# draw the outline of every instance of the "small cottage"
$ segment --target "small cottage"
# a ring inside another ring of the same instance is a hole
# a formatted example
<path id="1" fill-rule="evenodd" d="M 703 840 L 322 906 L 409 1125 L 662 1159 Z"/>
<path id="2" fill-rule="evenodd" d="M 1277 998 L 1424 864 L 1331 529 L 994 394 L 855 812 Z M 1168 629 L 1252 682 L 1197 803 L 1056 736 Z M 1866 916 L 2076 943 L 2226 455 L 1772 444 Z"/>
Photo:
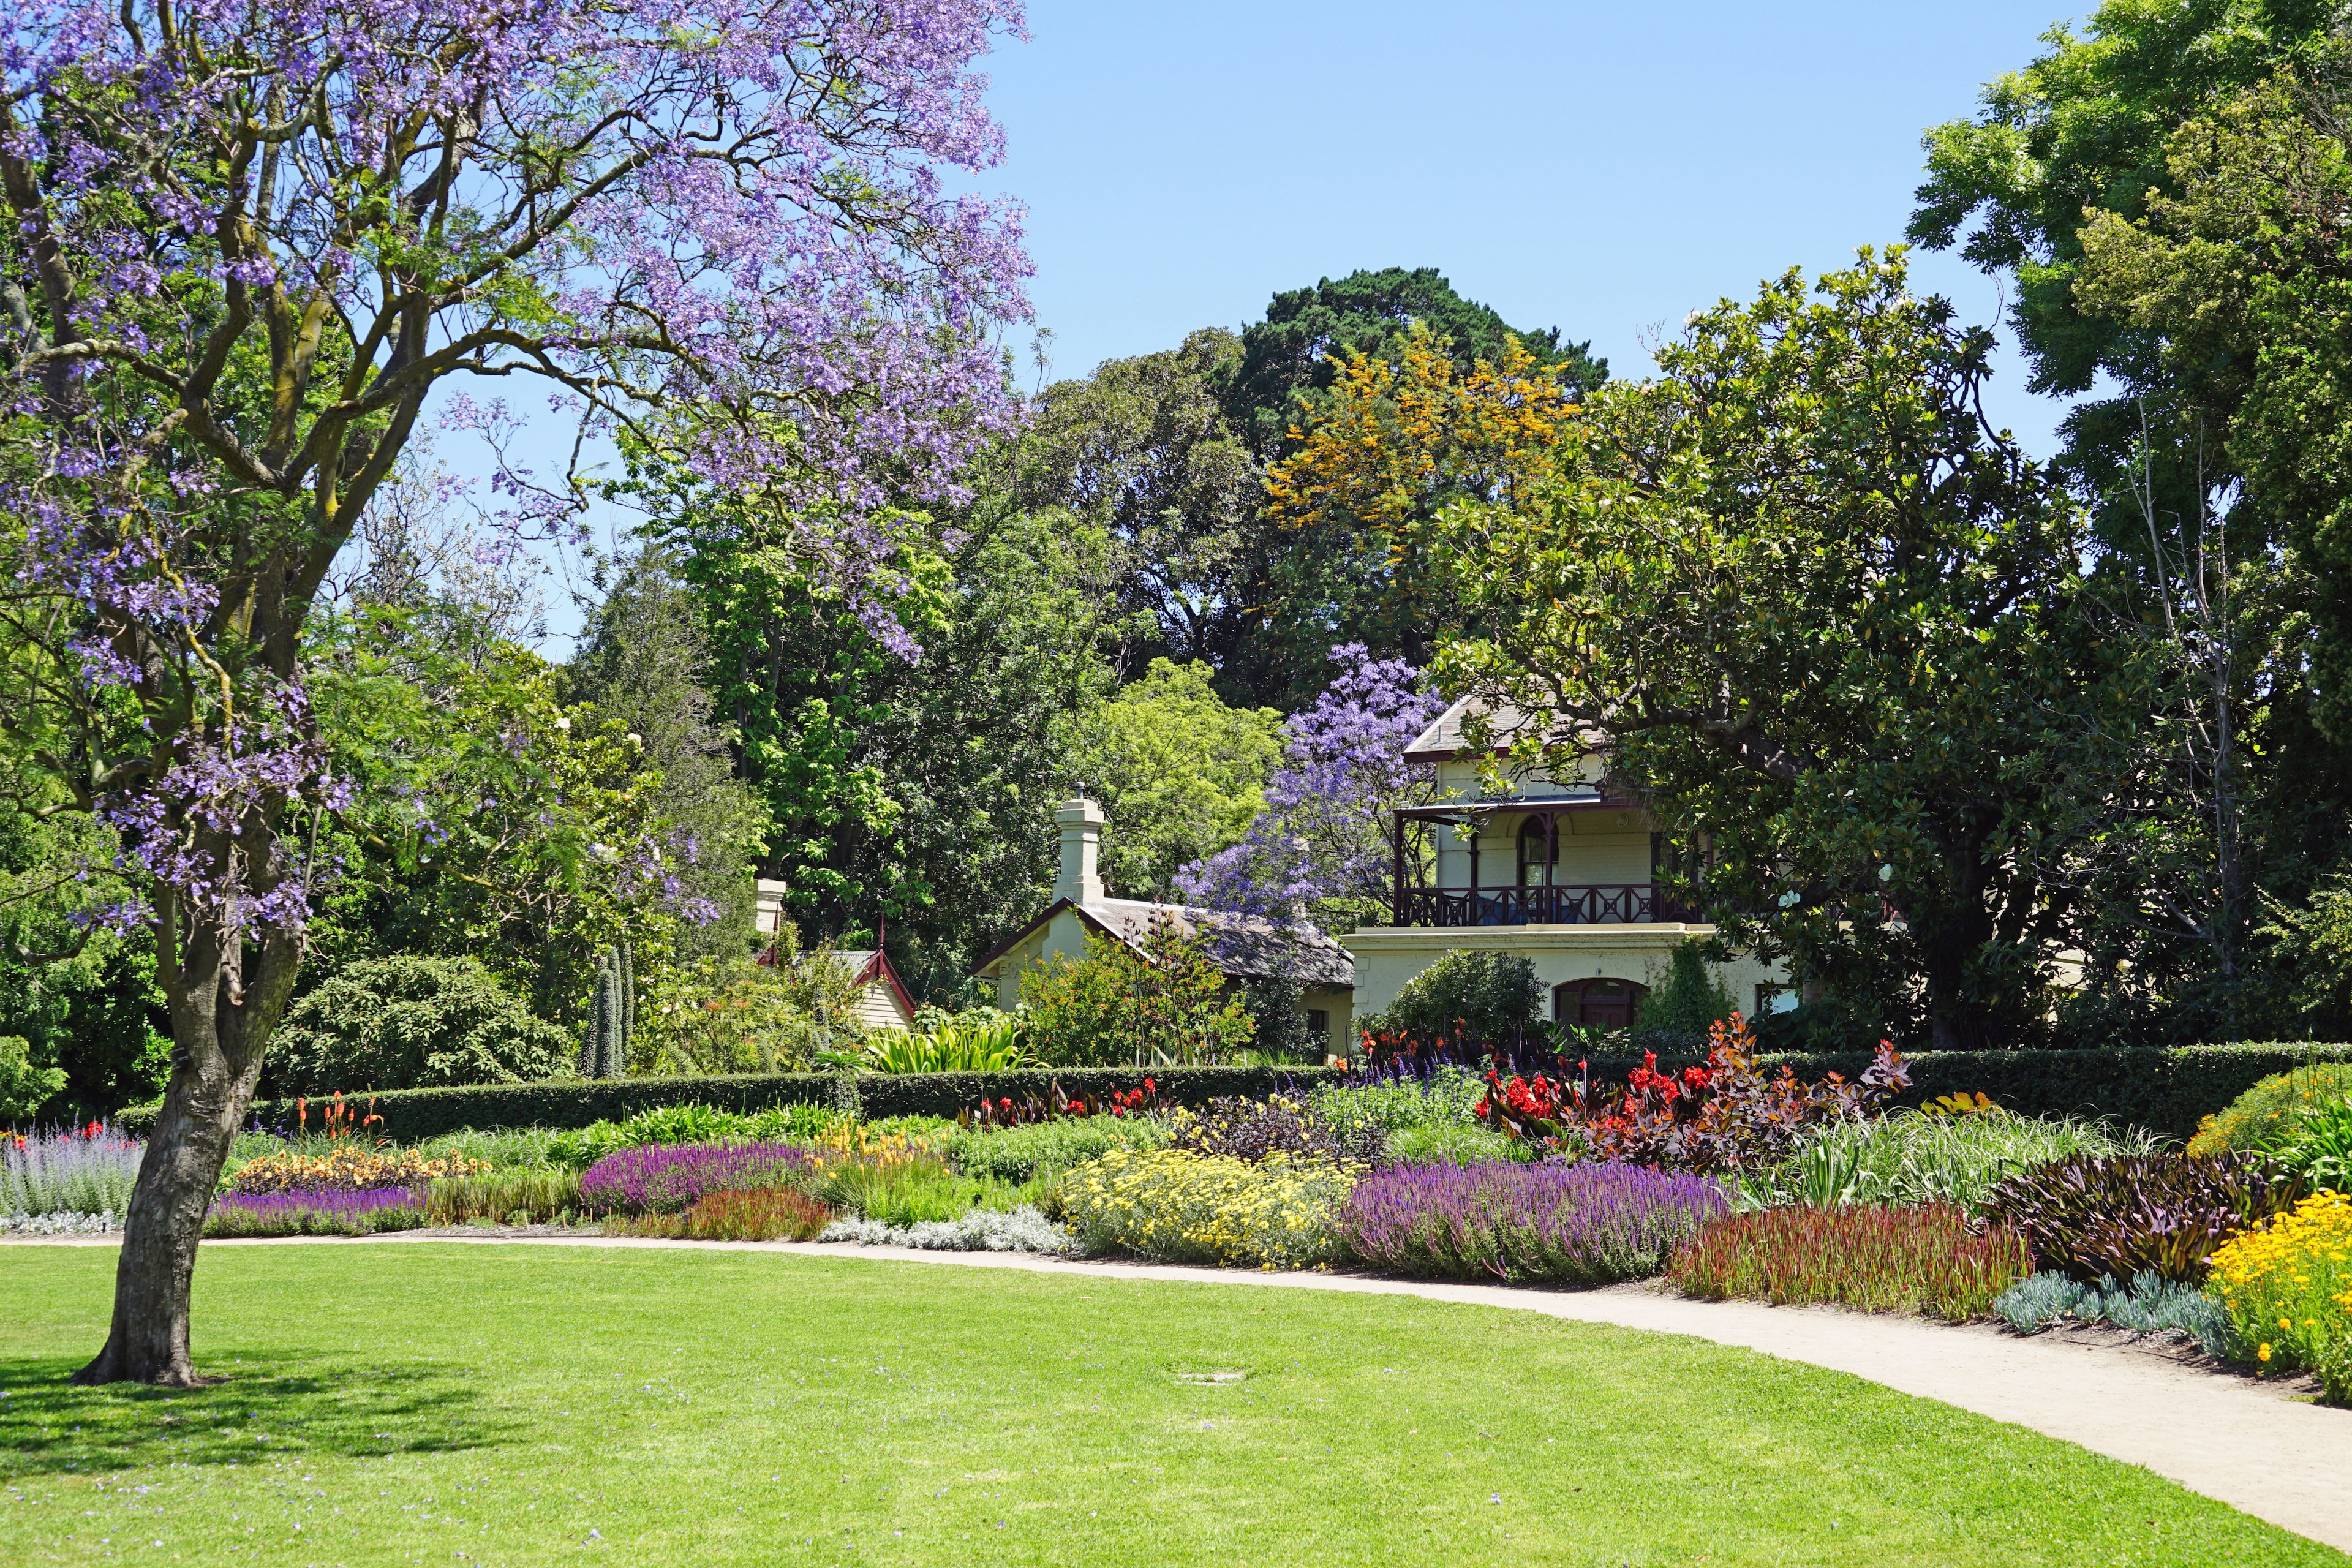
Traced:
<path id="1" fill-rule="evenodd" d="M 884 952 L 878 950 L 830 950 L 830 957 L 848 968 L 858 989 L 856 1003 L 859 1018 L 867 1029 L 911 1031 L 918 1005 Z M 784 882 L 761 878 L 755 887 L 755 930 L 770 940 L 767 952 L 760 961 L 764 963 L 774 962 L 775 940 L 784 926 Z M 804 952 L 795 962 L 803 962 L 810 955 Z"/>
<path id="2" fill-rule="evenodd" d="M 970 972 L 997 992 L 998 1005 L 1009 1010 L 1019 1002 L 1021 975 L 1056 952 L 1081 959 L 1087 933 L 1116 940 L 1138 950 L 1155 921 L 1169 920 L 1186 933 L 1210 935 L 1210 955 L 1234 984 L 1288 973 L 1303 985 L 1301 1005 L 1309 1033 L 1324 1043 L 1327 1054 L 1344 1055 L 1352 1042 L 1354 962 L 1347 949 L 1309 925 L 1290 926 L 1183 905 L 1106 897 L 1098 870 L 1101 834 L 1108 819 L 1098 804 L 1081 798 L 1066 803 L 1055 813 L 1061 837 L 1060 868 L 1049 906 L 979 960 Z"/>

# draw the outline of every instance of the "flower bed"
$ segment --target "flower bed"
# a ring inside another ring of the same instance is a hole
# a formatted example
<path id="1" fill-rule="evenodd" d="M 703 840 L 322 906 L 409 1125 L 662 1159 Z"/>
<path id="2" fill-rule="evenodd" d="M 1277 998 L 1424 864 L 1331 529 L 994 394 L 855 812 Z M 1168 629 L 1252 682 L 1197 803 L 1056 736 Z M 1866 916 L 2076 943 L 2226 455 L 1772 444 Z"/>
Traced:
<path id="1" fill-rule="evenodd" d="M 834 1221 L 833 1210 L 805 1194 L 791 1190 L 716 1190 L 698 1198 L 681 1214 L 647 1213 L 635 1217 L 607 1220 L 606 1228 L 610 1234 L 709 1240 L 806 1240 L 815 1237 Z"/>
<path id="2" fill-rule="evenodd" d="M 355 1191 L 331 1188 L 254 1194 L 226 1194 L 216 1198 L 204 1226 L 206 1237 L 245 1237 L 305 1235 L 357 1236 L 422 1227 L 429 1221 L 420 1194 L 405 1186 Z"/>
<path id="3" fill-rule="evenodd" d="M 243 1194 L 335 1190 L 357 1192 L 419 1186 L 437 1179 L 466 1176 L 488 1168 L 486 1163 L 454 1155 L 436 1159 L 414 1149 L 381 1149 L 346 1143 L 321 1156 L 283 1152 L 257 1157 L 238 1168 L 229 1181 L 227 1192 Z"/>
<path id="4" fill-rule="evenodd" d="M 795 1144 L 762 1142 L 729 1144 L 655 1145 L 620 1150 L 597 1161 L 579 1178 L 583 1206 L 597 1211 L 682 1213 L 709 1192 L 799 1188 L 810 1182 L 818 1163 L 808 1149 Z"/>
<path id="5" fill-rule="evenodd" d="M 1330 1226 L 1331 1210 L 1355 1183 L 1354 1172 L 1326 1163 L 1295 1163 L 1277 1153 L 1260 1163 L 1171 1148 L 1153 1151 L 1114 1151 L 1074 1171 L 1060 1189 L 1063 1217 L 1089 1251 L 1115 1250 L 1158 1260 L 1272 1268 L 1303 1268 L 1328 1261 L 1339 1247 Z"/>
<path id="6" fill-rule="evenodd" d="M 1360 1180 L 1332 1215 L 1332 1230 L 1354 1258 L 1376 1267 L 1429 1277 L 1592 1284 L 1658 1273 L 1677 1245 L 1730 1207 L 1723 1189 L 1711 1180 L 1625 1165 L 1492 1164 L 1474 1166 L 1432 1163 L 1392 1167 Z"/>
<path id="7" fill-rule="evenodd" d="M 2251 1355 L 2266 1369 L 2300 1366 L 2313 1372 L 2334 1400 L 2352 1400 L 2352 1195 L 2330 1192 L 2305 1197 L 2293 1211 L 2222 1244 L 2210 1255 L 2211 1286 L 2220 1295 L 2242 1353 Z"/>
<path id="8" fill-rule="evenodd" d="M 125 1215 L 145 1147 L 142 1141 L 121 1135 L 102 1121 L 93 1121 L 82 1127 L 27 1134 L 0 1132 L 0 1215 L 29 1221 L 37 1217 L 52 1222 L 58 1215 Z"/>
<path id="9" fill-rule="evenodd" d="M 1981 1315 L 2031 1268 L 2026 1243 L 2017 1233 L 1998 1225 L 1976 1231 L 1963 1210 L 1933 1203 L 1915 1207 L 1780 1208 L 1739 1215 L 1715 1221 L 1676 1250 L 1667 1275 L 1685 1294 L 1704 1299 L 1755 1298 L 1779 1304 L 1837 1304 L 1874 1311 L 1920 1311 L 1961 1322 Z"/>

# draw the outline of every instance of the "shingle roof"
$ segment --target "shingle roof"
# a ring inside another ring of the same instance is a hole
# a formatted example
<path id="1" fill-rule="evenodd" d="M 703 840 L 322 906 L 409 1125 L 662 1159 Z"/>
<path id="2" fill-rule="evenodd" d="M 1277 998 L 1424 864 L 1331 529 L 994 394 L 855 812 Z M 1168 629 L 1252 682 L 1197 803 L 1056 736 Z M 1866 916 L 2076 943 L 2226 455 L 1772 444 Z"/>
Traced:
<path id="1" fill-rule="evenodd" d="M 1239 916 L 1195 907 L 1126 900 L 1107 900 L 1076 907 L 1108 931 L 1132 944 L 1139 944 L 1156 920 L 1171 920 L 1187 935 L 1207 935 L 1212 956 L 1226 974 L 1241 978 L 1265 978 L 1278 974 L 1287 963 L 1294 977 L 1307 985 L 1349 986 L 1353 984 L 1353 957 L 1344 946 L 1310 925 L 1286 927 L 1258 917 Z"/>

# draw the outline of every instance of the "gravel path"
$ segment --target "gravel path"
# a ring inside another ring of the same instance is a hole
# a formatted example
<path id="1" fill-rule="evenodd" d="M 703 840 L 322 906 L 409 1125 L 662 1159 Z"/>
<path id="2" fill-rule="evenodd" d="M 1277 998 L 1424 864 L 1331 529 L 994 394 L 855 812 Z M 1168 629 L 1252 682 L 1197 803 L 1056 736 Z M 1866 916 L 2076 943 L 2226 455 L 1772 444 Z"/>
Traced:
<path id="1" fill-rule="evenodd" d="M 683 1242 L 633 1238 L 409 1232 L 365 1239 L 372 1242 L 456 1241 L 463 1244 L 718 1248 L 779 1252 L 806 1257 L 1380 1295 L 1402 1295 L 1542 1313 L 1558 1318 L 1696 1337 L 1842 1372 L 2056 1437 L 2147 1469 L 2289 1531 L 2352 1552 L 2352 1411 L 2319 1407 L 2291 1385 L 2224 1375 L 2101 1339 L 2044 1335 L 2024 1340 L 1988 1327 L 1955 1328 L 1915 1320 L 1834 1310 L 1692 1301 L 1643 1286 L 1567 1291 L 1303 1273 L 1270 1273 L 1045 1258 L 1024 1254 L 935 1252 L 801 1243 Z M 213 1242 L 205 1246 L 359 1245 L 325 1237 Z M 61 1238 L 45 1245 L 108 1245 L 113 1238 Z"/>

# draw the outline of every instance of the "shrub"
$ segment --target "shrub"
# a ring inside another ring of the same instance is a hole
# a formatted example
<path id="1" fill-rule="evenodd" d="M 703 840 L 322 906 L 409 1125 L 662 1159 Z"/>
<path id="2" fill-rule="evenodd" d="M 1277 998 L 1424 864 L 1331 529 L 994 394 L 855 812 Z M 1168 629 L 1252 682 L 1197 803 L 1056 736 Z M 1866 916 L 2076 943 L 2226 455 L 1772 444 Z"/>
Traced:
<path id="1" fill-rule="evenodd" d="M 308 1155 L 289 1152 L 268 1154 L 242 1164 L 229 1176 L 226 1191 L 245 1194 L 326 1190 L 365 1191 L 419 1186 L 442 1178 L 469 1175 L 481 1167 L 461 1156 L 433 1158 L 415 1149 L 367 1148 L 344 1139 L 321 1154 Z"/>
<path id="2" fill-rule="evenodd" d="M 1634 1023 L 1634 1044 L 1648 1049 L 1681 1051 L 1704 1050 L 1715 1026 L 1738 1016 L 1738 1004 L 1727 985 L 1707 970 L 1699 940 L 1686 940 L 1676 944 L 1669 958 L 1666 972 L 1643 996 Z"/>
<path id="3" fill-rule="evenodd" d="M 506 1224 L 552 1223 L 583 1211 L 579 1175 L 559 1168 L 499 1172 L 437 1180 L 423 1192 L 423 1204 L 433 1224 L 448 1226 L 480 1221 Z"/>
<path id="4" fill-rule="evenodd" d="M 2254 1152 L 2293 1119 L 2303 1107 L 2325 1098 L 2352 1095 L 2352 1061 L 2315 1064 L 2264 1077 L 2220 1110 L 2204 1118 L 2188 1145 L 2188 1152 L 2200 1155 Z"/>
<path id="5" fill-rule="evenodd" d="M 2071 1155 L 2146 1154 L 2154 1152 L 2154 1138 L 2075 1119 L 2020 1117 L 1996 1111 L 1948 1116 L 1901 1111 L 1873 1120 L 1841 1119 L 1807 1131 L 1783 1164 L 1740 1179 L 1742 1196 L 1759 1205 L 1798 1203 L 1819 1206 L 1948 1203 L 1974 1210 L 1999 1182 L 2031 1167 Z"/>
<path id="6" fill-rule="evenodd" d="M 653 1145 L 621 1150 L 602 1158 L 582 1173 L 579 1184 L 583 1206 L 597 1211 L 681 1213 L 708 1192 L 806 1188 L 814 1182 L 817 1162 L 809 1150 L 794 1144 L 765 1142 L 719 1145 Z"/>
<path id="7" fill-rule="evenodd" d="M 574 1047 L 564 1031 L 534 1016 L 476 960 L 396 955 L 354 962 L 292 1005 L 271 1043 L 265 1074 L 270 1093 L 282 1096 L 518 1082 L 567 1075 Z"/>
<path id="8" fill-rule="evenodd" d="M 39 1111 L 42 1106 L 67 1089 L 68 1074 L 55 1066 L 37 1066 L 31 1059 L 31 1046 L 23 1037 L 0 1035 L 0 1123 L 28 1121 Z"/>
<path id="9" fill-rule="evenodd" d="M 204 1233 L 206 1237 L 250 1237 L 301 1235 L 359 1236 L 422 1227 L 428 1219 L 416 1192 L 404 1186 L 359 1190 L 331 1188 L 226 1194 L 216 1198 L 205 1222 Z"/>
<path id="10" fill-rule="evenodd" d="M 125 1216 L 145 1147 L 142 1142 L 121 1135 L 103 1122 L 91 1122 L 80 1129 L 25 1135 L 0 1133 L 0 1215 L 14 1216 L 50 1216 L 61 1214 Z"/>
<path id="11" fill-rule="evenodd" d="M 1658 1272 L 1675 1246 L 1730 1206 L 1722 1188 L 1708 1180 L 1621 1165 L 1493 1164 L 1471 1167 L 1434 1163 L 1392 1167 L 1360 1180 L 1334 1212 L 1331 1227 L 1348 1251 L 1367 1264 L 1427 1277 L 1587 1284 L 1644 1277 Z"/>
<path id="12" fill-rule="evenodd" d="M 833 1210 L 804 1193 L 787 1189 L 725 1190 L 706 1193 L 682 1213 L 649 1213 L 635 1216 L 615 1216 L 605 1223 L 609 1234 L 702 1240 L 800 1241 L 814 1238 L 834 1222 Z"/>
<path id="13" fill-rule="evenodd" d="M 1872 1311 L 1918 1311 L 1961 1322 L 1980 1315 L 2031 1268 L 2024 1238 L 1998 1224 L 1978 1231 L 1954 1205 L 1932 1204 L 1914 1207 L 1780 1208 L 1741 1214 L 1709 1223 L 1674 1254 L 1667 1275 L 1685 1294 L 1712 1300 L 1744 1296 L 1780 1304 L 1836 1304 Z"/>
<path id="14" fill-rule="evenodd" d="M 893 1246 L 930 1250 L 971 1251 L 1013 1251 L 1055 1256 L 1075 1256 L 1081 1250 L 1075 1237 L 1032 1205 L 1021 1205 L 1004 1213 L 979 1208 L 953 1220 L 923 1222 L 902 1227 L 865 1218 L 837 1220 L 815 1238 L 823 1242 L 849 1242 L 866 1246 Z"/>
<path id="15" fill-rule="evenodd" d="M 1476 950 L 1454 950 L 1405 983 L 1385 1012 L 1362 1021 L 1364 1033 L 1425 1044 L 1445 1041 L 1464 1049 L 1511 1047 L 1540 1035 L 1544 994 L 1528 960 L 1513 954 Z"/>
<path id="16" fill-rule="evenodd" d="M 1217 1100 L 1200 1113 L 1181 1107 L 1170 1115 L 1171 1146 L 1201 1153 L 1256 1163 L 1279 1154 L 1295 1162 L 1319 1161 L 1359 1166 L 1377 1163 L 1385 1154 L 1386 1136 L 1381 1128 L 1367 1123 L 1343 1128 L 1326 1121 L 1299 1101 L 1276 1095 L 1260 1101 L 1236 1098 Z"/>
<path id="17" fill-rule="evenodd" d="M 2105 1322 L 2135 1332 L 2176 1335 L 2197 1342 L 2210 1353 L 2227 1354 L 2231 1331 L 2221 1301 L 2207 1292 L 2145 1270 L 2125 1287 L 2109 1276 L 2090 1286 L 2054 1271 L 2042 1271 L 2018 1282 L 1992 1303 L 1991 1312 L 2018 1332 L 2032 1335 L 2068 1319 L 2087 1323 Z"/>
<path id="18" fill-rule="evenodd" d="M 1203 938 L 1182 931 L 1171 916 L 1155 917 L 1138 949 L 1117 938 L 1088 931 L 1082 960 L 1057 953 L 1025 972 L 1020 984 L 1027 1048 L 1041 1063 L 1054 1066 L 1134 1064 L 1139 1067 L 1217 1061 L 1251 1042 L 1253 1026 L 1241 996 L 1232 994 Z"/>
<path id="19" fill-rule="evenodd" d="M 1114 1149 L 1148 1149 L 1166 1146 L 1171 1137 L 1167 1122 L 1155 1119 L 1104 1115 L 1030 1123 L 1003 1129 L 960 1133 L 948 1146 L 951 1159 L 966 1175 L 1012 1184 L 1063 1173 Z"/>
<path id="20" fill-rule="evenodd" d="M 554 1163 L 582 1170 L 618 1150 L 657 1145 L 766 1141 L 804 1142 L 822 1136 L 841 1123 L 844 1117 L 830 1106 L 801 1105 L 746 1113 L 733 1112 L 698 1103 L 657 1107 L 619 1121 L 603 1121 L 576 1131 L 558 1134 L 548 1146 L 548 1157 Z"/>
<path id="21" fill-rule="evenodd" d="M 2352 1195 L 2326 1192 L 2305 1198 L 2294 1209 L 2222 1244 L 2211 1254 L 2211 1282 L 2228 1314 L 2239 1353 L 2252 1356 L 2266 1370 L 2298 1366 L 2314 1372 L 2334 1401 L 2352 1400 Z"/>
<path id="22" fill-rule="evenodd" d="M 1060 1202 L 1065 1220 L 1090 1252 L 1117 1251 L 1164 1261 L 1271 1268 L 1305 1268 L 1324 1262 L 1337 1253 L 1338 1244 L 1329 1224 L 1332 1209 L 1353 1184 L 1354 1174 L 1334 1164 L 1294 1162 L 1279 1154 L 1258 1163 L 1172 1148 L 1160 1151 L 1114 1151 L 1074 1171 L 1060 1186 Z"/>
<path id="23" fill-rule="evenodd" d="M 2033 1167 L 1996 1185 L 1984 1200 L 1983 1214 L 2027 1237 L 2040 1267 L 2057 1269 L 2087 1283 L 2105 1274 L 2126 1279 L 2148 1269 L 2166 1279 L 2194 1283 L 2203 1279 L 2206 1257 L 2226 1237 L 2292 1205 L 2303 1188 L 2260 1156 L 2159 1153 L 2107 1157 L 2075 1155 Z"/>

